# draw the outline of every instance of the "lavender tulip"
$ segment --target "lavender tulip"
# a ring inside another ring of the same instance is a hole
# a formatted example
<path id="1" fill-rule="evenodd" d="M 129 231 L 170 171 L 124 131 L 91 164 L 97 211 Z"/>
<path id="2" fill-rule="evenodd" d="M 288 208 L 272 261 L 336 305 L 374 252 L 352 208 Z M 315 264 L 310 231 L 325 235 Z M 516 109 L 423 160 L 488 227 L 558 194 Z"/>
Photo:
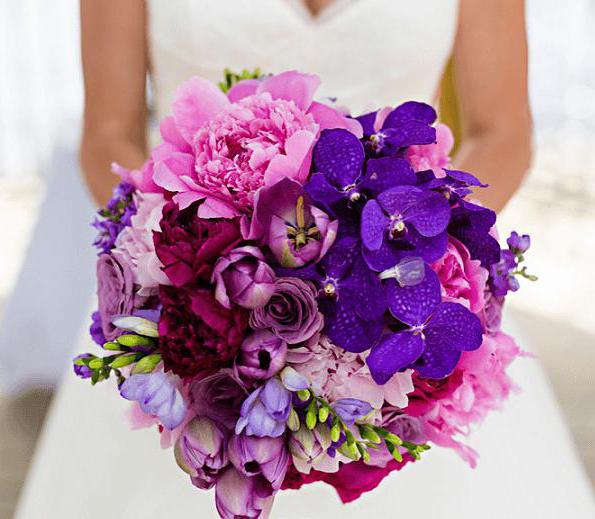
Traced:
<path id="1" fill-rule="evenodd" d="M 266 516 L 272 505 L 273 495 L 265 495 L 266 494 L 260 486 L 261 481 L 257 478 L 248 477 L 238 471 L 233 467 L 229 467 L 223 473 L 217 481 L 215 495 L 217 511 L 222 519 L 255 519 Z"/>
<path id="2" fill-rule="evenodd" d="M 265 380 L 274 376 L 284 367 L 287 353 L 287 345 L 285 341 L 268 330 L 257 330 L 246 338 L 242 344 L 238 358 L 236 359 L 235 370 L 239 377 L 243 380 L 251 381 L 258 380 Z"/>
<path id="3" fill-rule="evenodd" d="M 338 221 L 331 221 L 327 214 L 312 204 L 309 197 L 301 185 L 293 180 L 286 178 L 273 185 L 260 190 L 255 201 L 255 211 L 247 237 L 251 239 L 260 239 L 270 248 L 281 267 L 295 268 L 317 261 L 324 256 L 334 241 L 337 233 Z"/>
<path id="4" fill-rule="evenodd" d="M 200 417 L 192 420 L 185 426 L 176 443 L 174 449 L 175 459 L 180 468 L 190 475 L 195 486 L 204 489 L 211 488 L 215 483 L 218 473 L 229 463 L 225 448 L 228 438 L 228 433 L 223 427 L 206 417 Z"/>
<path id="5" fill-rule="evenodd" d="M 283 482 L 289 463 L 289 455 L 282 438 L 258 438 L 242 434 L 233 436 L 230 442 L 228 451 L 230 460 L 237 470 L 246 476 L 253 477 L 263 477 L 271 486 L 273 490 L 278 490 Z"/>
<path id="6" fill-rule="evenodd" d="M 338 459 L 330 457 L 327 452 L 332 445 L 332 440 L 330 435 L 330 431 L 326 425 L 318 424 L 312 431 L 303 426 L 297 431 L 291 434 L 288 444 L 295 468 L 300 472 L 308 474 L 313 469 L 325 472 L 332 472 L 338 470 Z"/>
<path id="7" fill-rule="evenodd" d="M 242 405 L 241 410 L 241 416 L 236 425 L 235 434 L 240 434 L 245 430 L 247 435 L 261 437 L 267 436 L 274 438 L 281 436 L 285 432 L 287 420 L 291 409 L 291 392 L 286 389 L 278 378 L 271 378 L 261 387 L 252 392 Z"/>
<path id="8" fill-rule="evenodd" d="M 245 246 L 234 249 L 226 256 L 220 258 L 215 265 L 212 280 L 216 285 L 215 297 L 224 307 L 229 308 L 235 303 L 245 308 L 253 309 L 265 305 L 275 290 L 275 274 L 271 267 L 266 263 L 263 255 L 257 247 Z"/>
<path id="9" fill-rule="evenodd" d="M 129 376 L 121 386 L 120 393 L 124 399 L 138 401 L 141 410 L 148 414 L 157 416 L 163 425 L 170 430 L 174 429 L 182 423 L 186 415 L 187 409 L 185 401 L 177 388 L 175 376 L 161 371 L 156 371 L 146 374 L 137 374 Z"/>
<path id="10" fill-rule="evenodd" d="M 203 379 L 192 381 L 189 386 L 190 406 L 195 413 L 200 416 L 205 416 L 223 425 L 229 430 L 233 430 L 240 416 L 241 403 L 246 399 L 247 393 L 243 386 L 230 369 L 223 369 L 213 375 Z"/>

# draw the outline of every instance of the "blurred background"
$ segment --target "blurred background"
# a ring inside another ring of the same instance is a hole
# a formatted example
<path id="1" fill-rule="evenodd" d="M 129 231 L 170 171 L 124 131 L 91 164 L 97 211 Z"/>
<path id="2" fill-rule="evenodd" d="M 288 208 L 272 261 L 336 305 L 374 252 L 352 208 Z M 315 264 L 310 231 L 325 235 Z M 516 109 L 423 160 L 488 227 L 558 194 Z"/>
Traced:
<path id="1" fill-rule="evenodd" d="M 0 319 L 15 324 L 8 335 L 0 324 L 0 517 L 11 517 L 56 380 L 68 368 L 65 353 L 70 350 L 85 316 L 94 281 L 94 252 L 89 245 L 94 234 L 87 224 L 94 210 L 78 175 L 76 157 L 82 105 L 82 90 L 78 38 L 78 1 L 72 0 L 45 2 L 38 0 L 0 0 L 0 191 Z M 529 270 L 540 277 L 539 283 L 525 283 L 520 293 L 509 296 L 509 307 L 535 348 L 553 386 L 591 480 L 595 482 L 595 284 L 590 268 L 595 257 L 595 40 L 591 34 L 595 21 L 595 0 L 575 0 L 562 4 L 556 0 L 527 0 L 527 10 L 530 52 L 530 89 L 535 125 L 535 158 L 528 180 L 501 216 L 500 233 L 506 236 L 521 221 L 520 231 L 531 234 L 534 244 L 528 258 Z M 13 377 L 17 349 L 31 351 L 27 379 Z M 56 305 L 50 319 L 42 317 L 51 305 Z M 67 295 L 56 303 L 56 291 Z M 47 196 L 59 191 L 60 197 Z"/>

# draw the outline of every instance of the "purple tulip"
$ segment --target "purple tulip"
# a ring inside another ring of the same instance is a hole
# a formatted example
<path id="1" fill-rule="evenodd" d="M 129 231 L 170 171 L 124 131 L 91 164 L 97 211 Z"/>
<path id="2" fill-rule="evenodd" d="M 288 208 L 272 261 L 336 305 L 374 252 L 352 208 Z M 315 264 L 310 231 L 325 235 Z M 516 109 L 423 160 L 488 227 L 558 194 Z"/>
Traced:
<path id="1" fill-rule="evenodd" d="M 291 408 L 292 395 L 277 378 L 271 378 L 261 387 L 252 392 L 242 405 L 241 410 L 241 416 L 236 425 L 235 431 L 238 435 L 245 430 L 247 435 L 252 436 L 277 438 L 285 432 L 286 424 Z"/>
<path id="2" fill-rule="evenodd" d="M 228 438 L 228 432 L 222 427 L 206 417 L 198 417 L 190 421 L 184 428 L 175 444 L 174 451 L 175 459 L 180 468 L 191 476 L 193 484 L 202 489 L 207 489 L 213 486 L 220 471 L 228 465 L 228 459 L 225 448 Z"/>
<path id="3" fill-rule="evenodd" d="M 294 466 L 302 473 L 309 473 L 312 468 L 317 469 L 323 469 L 329 463 L 333 465 L 333 461 L 327 452 L 332 445 L 332 440 L 330 435 L 330 431 L 326 425 L 319 424 L 312 431 L 303 426 L 297 431 L 291 433 L 288 444 L 290 452 L 292 456 Z"/>
<path id="4" fill-rule="evenodd" d="M 353 425 L 356 420 L 363 418 L 372 412 L 373 410 L 372 406 L 367 402 L 352 398 L 344 398 L 334 402 L 332 406 L 337 414 L 346 425 Z"/>
<path id="5" fill-rule="evenodd" d="M 242 344 L 239 355 L 236 360 L 235 369 L 239 377 L 249 381 L 269 379 L 275 375 L 284 367 L 287 353 L 287 345 L 285 341 L 268 330 L 257 330 L 246 338 Z"/>
<path id="6" fill-rule="evenodd" d="M 301 185 L 293 180 L 286 178 L 273 185 L 260 190 L 255 201 L 255 209 L 250 228 L 246 234 L 249 239 L 261 239 L 271 250 L 281 266 L 289 268 L 296 268 L 317 261 L 324 256 L 334 241 L 337 233 L 338 221 L 331 221 L 328 215 L 314 206 Z"/>
<path id="7" fill-rule="evenodd" d="M 246 390 L 230 369 L 224 369 L 211 376 L 205 378 L 192 381 L 189 386 L 190 405 L 193 411 L 199 416 L 205 416 L 224 426 L 229 430 L 233 430 L 240 416 L 240 408 L 247 395 Z"/>
<path id="8" fill-rule="evenodd" d="M 222 519 L 256 519 L 260 517 L 265 517 L 272 505 L 273 496 L 267 493 L 266 489 L 261 487 L 262 480 L 258 478 L 248 477 L 238 471 L 233 467 L 229 467 L 223 473 L 217 481 L 215 495 L 217 511 Z"/>
<path id="9" fill-rule="evenodd" d="M 85 365 L 75 364 L 73 366 L 74 373 L 80 378 L 85 379 L 91 377 L 93 372 L 92 369 Z M 90 358 L 92 356 L 86 353 L 85 354 L 81 354 L 75 357 L 72 362 L 74 362 L 80 359 Z"/>
<path id="10" fill-rule="evenodd" d="M 212 280 L 216 285 L 215 297 L 224 307 L 229 308 L 235 303 L 245 308 L 253 309 L 265 305 L 275 290 L 275 274 L 272 268 L 265 262 L 265 258 L 257 247 L 245 246 L 234 249 L 216 262 L 213 273 Z"/>
<path id="11" fill-rule="evenodd" d="M 128 377 L 120 388 L 120 393 L 123 398 L 138 402 L 142 411 L 148 414 L 157 416 L 163 425 L 170 430 L 174 429 L 182 423 L 186 415 L 187 408 L 184 400 L 175 383 L 175 376 L 161 371 L 156 371 L 146 374 L 135 374 Z"/>
<path id="12" fill-rule="evenodd" d="M 263 477 L 271 486 L 273 490 L 278 490 L 283 482 L 289 463 L 289 455 L 282 438 L 258 438 L 242 434 L 233 436 L 229 444 L 228 451 L 230 461 L 239 472 L 249 477 Z"/>

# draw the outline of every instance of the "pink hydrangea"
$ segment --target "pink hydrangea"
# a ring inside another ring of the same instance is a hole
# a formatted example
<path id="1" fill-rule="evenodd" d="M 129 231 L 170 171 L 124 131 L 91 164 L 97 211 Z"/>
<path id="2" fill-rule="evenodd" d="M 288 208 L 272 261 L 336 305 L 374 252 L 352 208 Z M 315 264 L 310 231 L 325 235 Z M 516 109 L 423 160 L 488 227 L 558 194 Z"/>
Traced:
<path id="1" fill-rule="evenodd" d="M 141 293 L 145 293 L 160 284 L 169 285 L 169 280 L 162 270 L 162 265 L 156 255 L 153 240 L 153 232 L 161 230 L 159 224 L 162 217 L 162 211 L 166 201 L 161 193 L 147 193 L 137 192 L 134 196 L 137 213 L 131 217 L 131 225 L 121 232 L 116 242 L 116 248 L 120 253 L 121 260 L 126 262 L 133 274 L 135 283 L 141 286 Z"/>
<path id="2" fill-rule="evenodd" d="M 327 128 L 346 128 L 360 136 L 362 132 L 360 124 L 332 108 L 313 101 L 313 95 L 320 82 L 319 77 L 295 72 L 286 72 L 260 81 L 243 82 L 232 89 L 227 97 L 212 83 L 196 77 L 183 84 L 178 90 L 173 106 L 173 117 L 165 120 L 161 129 L 164 143 L 151 154 L 154 165 L 153 179 L 158 186 L 175 194 L 174 199 L 182 209 L 199 200 L 203 201 L 198 210 L 198 215 L 203 218 L 232 217 L 251 212 L 255 192 L 262 186 L 271 185 L 286 177 L 304 183 L 310 168 L 312 148 L 320 130 Z"/>
<path id="3" fill-rule="evenodd" d="M 335 345 L 325 336 L 321 336 L 299 348 L 290 350 L 288 354 L 288 360 L 296 370 L 310 379 L 316 392 L 331 402 L 343 398 L 355 398 L 368 402 L 376 409 L 380 409 L 386 400 L 390 405 L 402 408 L 406 407 L 408 403 L 407 394 L 414 390 L 410 371 L 395 374 L 384 386 L 377 385 L 372 379 L 364 357 L 360 354 L 348 352 Z"/>
<path id="4" fill-rule="evenodd" d="M 424 427 L 423 431 L 429 440 L 440 446 L 452 448 L 466 461 L 474 467 L 477 461 L 477 453 L 458 439 L 469 434 L 471 426 L 481 423 L 489 412 L 500 408 L 502 404 L 517 387 L 507 373 L 507 368 L 522 353 L 513 338 L 506 334 L 500 332 L 493 334 L 486 334 L 480 348 L 472 352 L 464 352 L 455 373 L 442 381 L 414 380 L 416 388 L 410 399 L 410 404 L 406 412 L 421 419 Z"/>
<path id="5" fill-rule="evenodd" d="M 478 313 L 483 309 L 485 302 L 484 294 L 489 271 L 482 267 L 480 261 L 471 259 L 468 249 L 460 242 L 454 238 L 449 236 L 447 250 L 443 257 L 432 265 L 433 270 L 437 273 L 441 284 L 442 295 L 445 300 L 460 303 L 474 313 Z"/>
<path id="6" fill-rule="evenodd" d="M 436 124 L 436 142 L 431 144 L 423 145 L 412 145 L 407 150 L 407 158 L 411 164 L 415 171 L 433 170 L 434 174 L 438 177 L 444 177 L 443 168 L 450 167 L 450 153 L 454 145 L 454 138 L 450 129 L 445 124 Z"/>

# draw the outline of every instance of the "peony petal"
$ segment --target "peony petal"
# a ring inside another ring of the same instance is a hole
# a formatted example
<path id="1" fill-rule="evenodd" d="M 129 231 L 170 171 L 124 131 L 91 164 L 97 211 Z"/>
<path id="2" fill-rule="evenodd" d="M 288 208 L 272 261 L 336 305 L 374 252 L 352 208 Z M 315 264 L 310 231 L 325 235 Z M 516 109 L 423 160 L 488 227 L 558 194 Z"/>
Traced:
<path id="1" fill-rule="evenodd" d="M 257 90 L 260 85 L 261 81 L 257 79 L 247 79 L 241 81 L 237 83 L 228 91 L 227 96 L 229 100 L 233 103 L 235 103 L 244 98 L 252 95 L 256 94 Z"/>
<path id="2" fill-rule="evenodd" d="M 306 181 L 310 170 L 311 158 L 311 153 L 315 138 L 315 136 L 312 132 L 305 130 L 301 130 L 296 132 L 285 141 L 285 155 L 276 155 L 270 162 L 264 176 L 264 186 L 272 185 L 285 178 L 293 179 L 302 184 Z"/>
<path id="3" fill-rule="evenodd" d="M 173 116 L 169 116 L 164 118 L 160 124 L 160 133 L 163 140 L 167 143 L 172 145 L 181 152 L 191 152 L 191 145 L 184 139 L 177 126 Z"/>
<path id="4" fill-rule="evenodd" d="M 379 384 L 386 384 L 395 373 L 409 366 L 420 357 L 424 350 L 424 343 L 420 334 L 406 331 L 387 335 L 373 348 L 366 360 L 373 379 Z"/>
<path id="5" fill-rule="evenodd" d="M 212 83 L 204 79 L 198 77 L 194 77 L 179 86 L 176 92 L 174 101 L 172 105 L 172 110 L 176 125 L 180 133 L 187 142 L 191 144 L 194 136 L 199 128 L 205 123 L 224 109 L 231 104 L 228 98 Z"/>
<path id="6" fill-rule="evenodd" d="M 153 177 L 156 184 L 168 191 L 173 192 L 186 191 L 189 187 L 180 177 L 192 175 L 194 170 L 194 157 L 186 153 L 176 152 L 167 156 L 160 160 L 156 160 L 154 167 L 154 173 Z"/>
<path id="7" fill-rule="evenodd" d="M 273 99 L 282 99 L 294 101 L 299 108 L 305 111 L 310 107 L 315 93 L 321 82 L 320 78 L 316 75 L 305 74 L 297 71 L 288 71 L 269 77 L 260 83 L 257 93 L 269 92 Z"/>
<path id="8" fill-rule="evenodd" d="M 336 109 L 323 103 L 313 102 L 308 111 L 309 114 L 313 116 L 315 120 L 319 125 L 321 131 L 327 129 L 344 129 L 349 131 L 359 139 L 363 138 L 363 130 L 362 126 L 358 120 L 345 116 Z"/>

